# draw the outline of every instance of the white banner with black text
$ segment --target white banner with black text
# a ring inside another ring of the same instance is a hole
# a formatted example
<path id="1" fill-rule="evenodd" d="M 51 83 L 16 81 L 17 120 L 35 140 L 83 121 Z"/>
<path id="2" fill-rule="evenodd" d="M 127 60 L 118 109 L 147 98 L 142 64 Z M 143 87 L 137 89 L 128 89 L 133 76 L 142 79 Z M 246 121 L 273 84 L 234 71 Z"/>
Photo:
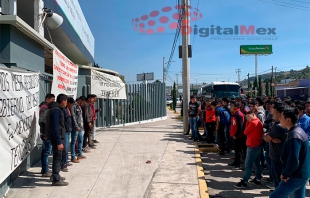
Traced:
<path id="1" fill-rule="evenodd" d="M 30 153 L 37 143 L 39 139 L 38 111 L 39 101 L 39 73 L 18 72 L 14 72 L 0 68 L 0 136 L 1 134 L 0 143 L 0 183 L 4 181 L 23 161 Z"/>
<path id="2" fill-rule="evenodd" d="M 95 70 L 91 70 L 91 93 L 97 95 L 98 98 L 113 99 L 127 99 L 125 83 L 124 85 L 123 81 L 117 76 L 115 76 L 101 72 Z"/>

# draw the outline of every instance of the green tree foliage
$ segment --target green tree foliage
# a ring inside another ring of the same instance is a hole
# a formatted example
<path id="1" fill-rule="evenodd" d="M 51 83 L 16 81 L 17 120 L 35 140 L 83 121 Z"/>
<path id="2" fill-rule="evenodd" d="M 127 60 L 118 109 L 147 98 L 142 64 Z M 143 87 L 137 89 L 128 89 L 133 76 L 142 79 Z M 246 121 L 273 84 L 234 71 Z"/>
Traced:
<path id="1" fill-rule="evenodd" d="M 266 80 L 266 86 L 265 84 L 266 90 L 266 95 L 268 96 L 272 95 L 270 93 L 270 85 L 269 80 Z"/>
<path id="2" fill-rule="evenodd" d="M 261 76 L 259 76 L 258 89 L 258 96 L 262 96 L 262 81 Z"/>
<path id="3" fill-rule="evenodd" d="M 248 80 L 248 90 L 252 89 L 251 88 L 251 82 L 249 78 Z"/>
<path id="4" fill-rule="evenodd" d="M 93 67 L 101 68 L 100 67 L 98 64 L 99 63 L 94 62 L 93 65 Z"/>
<path id="5" fill-rule="evenodd" d="M 125 76 L 121 75 L 119 75 L 119 78 L 123 81 L 121 82 L 126 83 L 125 80 Z"/>
<path id="6" fill-rule="evenodd" d="M 255 87 L 258 88 L 257 83 L 258 85 L 257 78 L 255 78 L 254 81 L 253 85 L 253 89 L 255 89 Z"/>
<path id="7" fill-rule="evenodd" d="M 156 81 L 153 82 L 155 83 L 161 83 L 161 81 L 160 80 L 156 80 Z"/>

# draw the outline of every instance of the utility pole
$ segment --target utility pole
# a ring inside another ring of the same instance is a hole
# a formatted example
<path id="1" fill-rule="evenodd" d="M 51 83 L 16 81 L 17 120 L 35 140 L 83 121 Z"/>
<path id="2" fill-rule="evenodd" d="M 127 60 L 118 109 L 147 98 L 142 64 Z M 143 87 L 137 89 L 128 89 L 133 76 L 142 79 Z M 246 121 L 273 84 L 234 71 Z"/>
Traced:
<path id="1" fill-rule="evenodd" d="M 190 78 L 190 63 L 188 57 L 188 49 L 190 32 L 189 31 L 190 23 L 188 7 L 189 9 L 189 0 L 182 0 L 182 7 L 181 5 L 182 13 L 182 23 L 181 27 L 182 43 L 182 74 L 183 94 L 183 132 L 186 133 L 188 129 L 188 123 L 189 123 L 187 111 L 188 111 L 189 100 L 190 90 L 190 86 L 189 82 Z"/>
<path id="2" fill-rule="evenodd" d="M 275 75 L 274 86 L 275 96 L 277 96 L 276 87 L 276 71 L 277 67 L 275 67 Z"/>
<path id="3" fill-rule="evenodd" d="M 236 72 L 238 75 L 238 84 L 240 81 L 240 77 L 241 69 L 237 69 Z"/>
<path id="4" fill-rule="evenodd" d="M 255 54 L 255 76 L 257 84 L 258 86 L 258 72 L 257 69 L 258 71 L 257 60 L 257 54 Z M 258 87 L 255 87 L 255 98 L 257 95 L 257 91 Z"/>
<path id="5" fill-rule="evenodd" d="M 274 82 L 273 69 L 273 65 L 272 67 L 272 72 L 271 85 L 272 89 L 271 90 L 271 96 L 274 97 Z"/>
<path id="6" fill-rule="evenodd" d="M 165 83 L 165 71 L 166 73 L 165 64 L 165 57 L 163 57 L 163 83 Z"/>
<path id="7" fill-rule="evenodd" d="M 177 89 L 178 91 L 178 75 L 180 74 L 174 74 L 176 75 L 176 79 Z"/>
<path id="8" fill-rule="evenodd" d="M 251 91 L 250 88 L 250 87 L 249 74 L 249 72 L 247 76 L 248 78 L 248 92 Z M 250 92 L 250 93 L 251 93 L 252 92 Z"/>

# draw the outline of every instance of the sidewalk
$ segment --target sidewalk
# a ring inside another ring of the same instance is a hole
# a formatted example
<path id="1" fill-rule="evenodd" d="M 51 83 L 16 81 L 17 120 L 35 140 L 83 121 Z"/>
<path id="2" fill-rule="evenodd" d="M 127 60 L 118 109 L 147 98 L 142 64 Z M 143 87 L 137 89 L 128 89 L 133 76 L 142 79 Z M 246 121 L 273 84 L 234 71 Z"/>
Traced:
<path id="1" fill-rule="evenodd" d="M 34 167 L 30 168 L 27 172 L 14 181 L 8 194 L 7 197 L 12 198 L 54 197 L 75 198 L 84 198 L 88 197 L 95 198 L 166 198 L 199 198 L 199 191 L 194 146 L 192 141 L 187 140 L 182 133 L 182 122 L 175 119 L 173 114 L 167 110 L 168 116 L 167 120 L 145 124 L 115 128 L 109 128 L 102 131 L 97 131 L 96 139 L 99 141 L 97 148 L 85 154 L 87 158 L 80 163 L 69 166 L 69 173 L 61 172 L 61 176 L 65 177 L 69 184 L 67 187 L 52 187 L 49 178 L 42 178 L 40 174 L 40 162 Z M 148 159 L 152 162 L 147 164 Z"/>

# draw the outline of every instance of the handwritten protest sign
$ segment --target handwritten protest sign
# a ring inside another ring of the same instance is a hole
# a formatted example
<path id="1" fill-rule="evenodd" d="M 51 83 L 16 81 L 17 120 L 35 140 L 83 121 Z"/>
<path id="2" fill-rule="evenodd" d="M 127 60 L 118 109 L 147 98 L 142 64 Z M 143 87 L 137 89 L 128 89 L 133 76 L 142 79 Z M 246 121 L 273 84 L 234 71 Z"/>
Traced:
<path id="1" fill-rule="evenodd" d="M 91 70 L 91 93 L 97 95 L 98 98 L 115 99 L 127 99 L 125 85 L 121 79 L 117 76 L 110 75 L 105 73 L 93 70 Z"/>
<path id="2" fill-rule="evenodd" d="M 0 183 L 6 179 L 22 162 L 30 153 L 36 145 L 39 138 L 38 117 L 39 95 L 39 73 L 31 73 L 13 72 L 0 69 L 0 147 Z"/>
<path id="3" fill-rule="evenodd" d="M 78 66 L 68 59 L 65 55 L 61 53 L 61 51 L 56 48 L 53 51 L 53 77 L 52 88 L 51 93 L 52 93 L 56 96 L 62 93 L 68 95 L 66 96 L 71 97 L 75 99 L 77 95 L 78 73 Z"/>

